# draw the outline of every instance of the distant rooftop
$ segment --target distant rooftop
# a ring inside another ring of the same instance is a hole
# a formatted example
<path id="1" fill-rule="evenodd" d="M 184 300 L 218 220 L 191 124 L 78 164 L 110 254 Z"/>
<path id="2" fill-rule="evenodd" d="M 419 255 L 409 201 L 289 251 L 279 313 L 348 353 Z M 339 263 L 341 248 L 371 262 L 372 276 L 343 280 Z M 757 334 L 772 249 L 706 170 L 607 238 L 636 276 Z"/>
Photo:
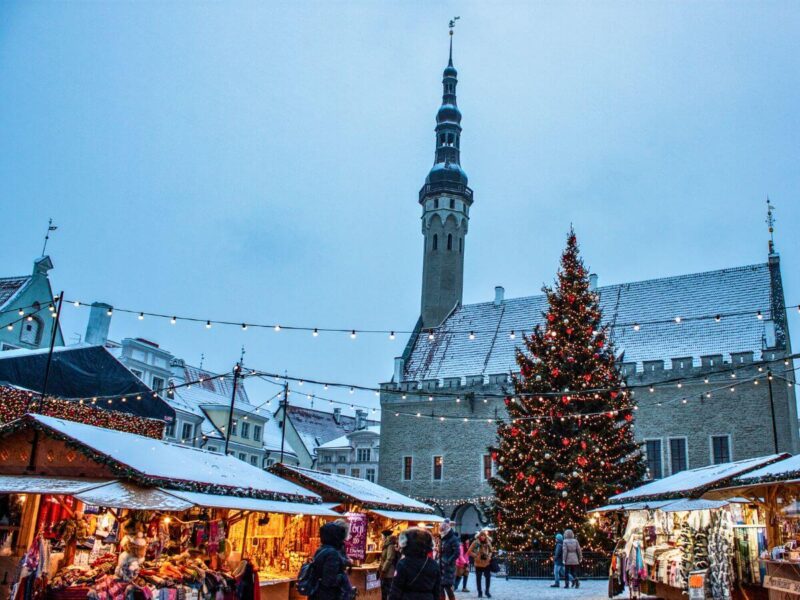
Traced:
<path id="1" fill-rule="evenodd" d="M 731 353 L 753 351 L 757 357 L 764 347 L 766 320 L 770 318 L 771 296 L 771 280 L 769 264 L 755 265 L 606 286 L 598 288 L 604 321 L 612 325 L 612 337 L 618 355 L 624 353 L 624 362 L 635 362 L 641 371 L 643 361 L 692 357 L 697 366 L 701 355 L 722 354 L 728 360 Z M 515 348 L 523 344 L 521 333 L 543 323 L 548 301 L 543 294 L 506 300 L 499 304 L 489 302 L 459 306 L 445 321 L 431 342 L 426 335 L 419 335 L 404 367 L 404 381 L 411 381 L 516 372 Z M 726 317 L 719 322 L 712 320 L 671 322 L 676 316 L 687 318 L 743 311 L 748 314 Z M 759 321 L 752 315 L 760 309 L 767 318 Z M 643 323 L 638 332 L 629 325 L 635 322 Z M 476 331 L 474 341 L 464 332 Z M 517 334 L 515 341 L 509 338 L 512 329 Z M 628 327 L 613 327 L 613 323 L 628 324 Z"/>
<path id="2" fill-rule="evenodd" d="M 355 416 L 340 415 L 338 424 L 332 413 L 308 408 L 304 408 L 290 405 L 288 411 L 288 416 L 301 438 L 309 453 L 313 453 L 316 448 L 322 444 L 343 436 L 357 429 Z M 366 426 L 379 426 L 379 421 L 367 420 Z"/>

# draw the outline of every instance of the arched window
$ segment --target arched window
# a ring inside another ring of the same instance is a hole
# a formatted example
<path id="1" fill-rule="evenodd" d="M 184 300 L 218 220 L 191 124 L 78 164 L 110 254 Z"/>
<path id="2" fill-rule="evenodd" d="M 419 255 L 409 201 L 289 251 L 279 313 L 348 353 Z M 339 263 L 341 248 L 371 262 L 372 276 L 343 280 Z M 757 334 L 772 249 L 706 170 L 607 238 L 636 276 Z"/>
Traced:
<path id="1" fill-rule="evenodd" d="M 24 320 L 22 326 L 20 337 L 21 342 L 33 345 L 37 345 L 40 343 L 42 335 L 42 321 L 37 317 L 32 315 L 31 320 Z"/>
<path id="2" fill-rule="evenodd" d="M 432 248 L 433 250 L 437 250 L 438 248 L 438 234 L 434 234 L 432 244 Z"/>
<path id="3" fill-rule="evenodd" d="M 447 243 L 447 251 L 452 250 L 452 234 L 448 234 Z"/>

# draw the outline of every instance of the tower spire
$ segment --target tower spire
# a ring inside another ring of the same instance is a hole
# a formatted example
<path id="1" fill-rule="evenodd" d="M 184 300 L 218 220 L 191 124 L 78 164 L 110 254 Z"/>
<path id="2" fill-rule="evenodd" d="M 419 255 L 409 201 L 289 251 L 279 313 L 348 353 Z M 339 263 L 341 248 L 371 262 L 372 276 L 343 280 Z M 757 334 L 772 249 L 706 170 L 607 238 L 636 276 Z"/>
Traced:
<path id="1" fill-rule="evenodd" d="M 448 66 L 451 67 L 453 66 L 452 56 L 453 42 L 453 31 L 457 20 L 459 20 L 461 16 L 456 16 L 449 21 L 449 34 L 450 38 L 449 51 L 449 59 Z"/>

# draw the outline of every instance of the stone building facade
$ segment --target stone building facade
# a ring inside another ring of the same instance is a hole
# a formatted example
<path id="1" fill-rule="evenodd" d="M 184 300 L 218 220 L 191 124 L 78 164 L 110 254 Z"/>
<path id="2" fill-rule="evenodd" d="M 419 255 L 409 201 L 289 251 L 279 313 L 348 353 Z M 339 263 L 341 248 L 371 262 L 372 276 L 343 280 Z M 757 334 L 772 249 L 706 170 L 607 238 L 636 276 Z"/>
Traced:
<path id="1" fill-rule="evenodd" d="M 774 453 L 798 451 L 798 425 L 793 373 L 783 360 L 791 354 L 779 258 L 770 241 L 768 262 L 721 270 L 598 287 L 596 275 L 591 277 L 606 323 L 610 324 L 620 367 L 639 405 L 634 433 L 645 449 L 650 477 L 662 477 L 684 469 Z M 505 415 L 503 396 L 512 393 L 509 376 L 517 371 L 515 349 L 521 345 L 522 333 L 541 323 L 548 304 L 544 295 L 506 299 L 502 287 L 496 288 L 494 301 L 465 305 L 460 301 L 463 276 L 463 247 L 431 240 L 431 212 L 447 223 L 451 216 L 451 199 L 463 201 L 463 233 L 473 196 L 459 163 L 460 153 L 441 153 L 443 121 L 457 123 L 460 144 L 460 112 L 455 120 L 455 76 L 452 57 L 444 75 L 445 99 L 437 117 L 437 160 L 422 189 L 424 250 L 421 316 L 401 356 L 395 359 L 393 378 L 382 385 L 380 483 L 399 492 L 421 498 L 439 506 L 443 514 L 454 519 L 464 532 L 486 525 L 484 509 L 492 494 L 488 479 L 495 471 L 487 448 L 497 440 L 494 419 Z M 441 301 L 453 280 L 459 282 L 454 297 Z"/>

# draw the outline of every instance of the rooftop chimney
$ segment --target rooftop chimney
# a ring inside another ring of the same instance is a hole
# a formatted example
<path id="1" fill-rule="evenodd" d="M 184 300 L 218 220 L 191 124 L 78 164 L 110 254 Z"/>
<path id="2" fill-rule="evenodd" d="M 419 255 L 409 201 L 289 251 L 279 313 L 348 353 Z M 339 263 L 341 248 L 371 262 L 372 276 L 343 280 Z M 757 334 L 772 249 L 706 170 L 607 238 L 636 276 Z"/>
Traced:
<path id="1" fill-rule="evenodd" d="M 598 275 L 594 273 L 593 273 L 589 275 L 589 290 L 592 291 L 596 291 L 598 286 Z"/>
<path id="2" fill-rule="evenodd" d="M 355 429 L 359 431 L 365 429 L 366 425 L 367 411 L 360 409 L 356 409 L 356 418 Z"/>
<path id="3" fill-rule="evenodd" d="M 105 345 L 108 339 L 108 335 L 111 319 L 110 313 L 113 309 L 111 305 L 99 302 L 94 302 L 91 306 L 90 313 L 85 336 L 85 343 L 92 345 Z"/>
<path id="4" fill-rule="evenodd" d="M 502 305 L 504 301 L 504 287 L 500 286 L 495 286 L 495 295 L 494 304 L 497 306 Z"/>
<path id="5" fill-rule="evenodd" d="M 394 361 L 394 375 L 393 379 L 395 383 L 399 383 L 403 381 L 404 371 L 404 364 L 405 362 L 403 357 L 396 357 Z"/>
<path id="6" fill-rule="evenodd" d="M 337 425 L 341 423 L 341 407 L 337 407 L 333 409 L 333 417 L 334 421 Z"/>

